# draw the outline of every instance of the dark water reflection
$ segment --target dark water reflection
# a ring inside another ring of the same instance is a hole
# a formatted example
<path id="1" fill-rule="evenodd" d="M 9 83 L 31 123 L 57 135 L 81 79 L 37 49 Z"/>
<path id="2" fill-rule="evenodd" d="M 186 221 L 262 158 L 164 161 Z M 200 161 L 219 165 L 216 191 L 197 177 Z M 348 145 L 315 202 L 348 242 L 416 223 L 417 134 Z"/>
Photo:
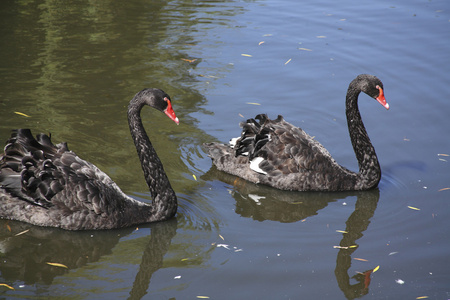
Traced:
<path id="1" fill-rule="evenodd" d="M 368 293 L 371 280 L 372 269 L 357 274 L 353 276 L 348 274 L 351 267 L 352 255 L 358 248 L 357 240 L 362 238 L 370 223 L 370 219 L 374 216 L 380 196 L 379 189 L 365 192 L 327 193 L 304 193 L 284 191 L 278 191 L 271 188 L 250 183 L 212 168 L 205 176 L 211 179 L 215 177 L 233 186 L 231 194 L 236 202 L 235 212 L 241 216 L 258 221 L 264 221 L 268 220 L 285 223 L 304 221 L 308 218 L 316 215 L 330 203 L 356 195 L 355 208 L 345 223 L 346 225 L 342 239 L 336 248 L 340 249 L 337 255 L 335 273 L 337 284 L 347 299 L 355 299 Z M 352 279 L 358 282 L 352 284 Z"/>
<path id="2" fill-rule="evenodd" d="M 125 237 L 135 230 L 134 228 L 106 231 L 69 232 L 57 229 L 36 227 L 18 222 L 0 221 L 0 242 L 2 250 L 2 262 L 0 266 L 0 270 L 3 280 L 11 282 L 21 281 L 26 285 L 33 285 L 37 283 L 51 285 L 55 277 L 68 274 L 69 270 L 74 270 L 99 261 L 104 256 L 112 254 L 112 250 L 118 243 L 120 239 Z M 176 235 L 177 223 L 176 218 L 169 221 L 149 225 L 151 232 L 144 250 L 137 275 L 134 280 L 129 299 L 141 299 L 147 292 L 152 274 L 163 266 L 163 258 L 169 249 L 172 239 Z M 55 266 L 54 263 L 65 265 Z"/>

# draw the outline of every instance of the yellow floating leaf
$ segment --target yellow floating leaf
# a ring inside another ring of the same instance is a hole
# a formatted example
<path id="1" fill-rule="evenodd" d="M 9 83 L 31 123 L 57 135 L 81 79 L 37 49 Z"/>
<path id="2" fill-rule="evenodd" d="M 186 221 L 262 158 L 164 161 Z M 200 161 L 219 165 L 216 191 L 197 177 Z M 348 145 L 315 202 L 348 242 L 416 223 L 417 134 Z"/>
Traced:
<path id="1" fill-rule="evenodd" d="M 197 296 L 198 299 L 208 299 L 211 297 L 207 296 Z"/>
<path id="2" fill-rule="evenodd" d="M 450 189 L 448 186 L 447 188 L 443 188 L 437 191 L 440 191 L 438 192 L 446 190 L 450 190 Z"/>
<path id="3" fill-rule="evenodd" d="M 286 65 L 293 59 L 290 59 L 288 60 L 283 64 Z"/>
<path id="4" fill-rule="evenodd" d="M 10 225 L 8 224 L 6 224 L 6 226 L 9 232 L 11 232 L 12 231 Z"/>
<path id="5" fill-rule="evenodd" d="M 224 240 L 223 236 L 219 234 L 219 237 L 223 240 Z"/>
<path id="6" fill-rule="evenodd" d="M 252 57 L 252 55 L 248 54 L 241 54 L 241 56 L 250 57 Z"/>
<path id="7" fill-rule="evenodd" d="M 251 102 L 247 102 L 246 104 L 255 105 L 262 105 L 259 103 Z"/>
<path id="8" fill-rule="evenodd" d="M 189 59 L 181 58 L 181 60 L 191 63 L 195 62 L 197 59 Z"/>
<path id="9" fill-rule="evenodd" d="M 415 299 L 426 299 L 430 297 L 428 296 L 420 296 Z"/>
<path id="10" fill-rule="evenodd" d="M 357 258 L 352 258 L 355 260 L 367 262 L 369 261 L 367 259 Z"/>
<path id="11" fill-rule="evenodd" d="M 379 270 L 380 266 L 379 265 L 373 269 L 373 273 Z"/>
<path id="12" fill-rule="evenodd" d="M 299 50 L 308 51 L 313 51 L 311 49 L 305 48 L 298 48 Z"/>
<path id="13" fill-rule="evenodd" d="M 68 268 L 66 265 L 58 263 L 46 262 L 46 264 L 57 267 L 65 268 L 69 269 Z"/>
<path id="14" fill-rule="evenodd" d="M 260 45 L 261 45 L 265 43 L 266 42 L 262 41 L 257 44 Z"/>
<path id="15" fill-rule="evenodd" d="M 195 181 L 197 181 L 196 175 L 194 174 L 192 175 Z"/>
<path id="16" fill-rule="evenodd" d="M 20 112 L 13 112 L 16 114 L 26 117 L 30 117 L 30 116 L 24 113 Z"/>
<path id="17" fill-rule="evenodd" d="M 24 234 L 28 232 L 29 230 L 30 232 L 30 229 L 26 229 L 28 230 L 25 230 L 16 234 L 15 235 L 15 236 L 19 236 Z"/>
<path id="18" fill-rule="evenodd" d="M 1 283 L 0 282 L 0 286 L 3 286 L 8 288 L 12 290 L 14 290 L 14 288 L 7 284 Z"/>
<path id="19" fill-rule="evenodd" d="M 185 258 L 181 259 L 181 261 L 186 261 L 190 259 L 188 258 Z"/>
<path id="20" fill-rule="evenodd" d="M 346 231 L 340 230 L 336 230 L 336 232 L 341 233 L 349 233 Z"/>
<path id="21" fill-rule="evenodd" d="M 356 245 L 352 245 L 347 248 L 355 248 L 359 246 Z"/>
<path id="22" fill-rule="evenodd" d="M 406 206 L 409 208 L 413 210 L 421 211 L 419 210 L 421 209 L 414 207 L 410 206 Z"/>
<path id="23" fill-rule="evenodd" d="M 449 154 L 436 154 L 439 156 L 446 156 L 446 157 L 450 156 Z"/>

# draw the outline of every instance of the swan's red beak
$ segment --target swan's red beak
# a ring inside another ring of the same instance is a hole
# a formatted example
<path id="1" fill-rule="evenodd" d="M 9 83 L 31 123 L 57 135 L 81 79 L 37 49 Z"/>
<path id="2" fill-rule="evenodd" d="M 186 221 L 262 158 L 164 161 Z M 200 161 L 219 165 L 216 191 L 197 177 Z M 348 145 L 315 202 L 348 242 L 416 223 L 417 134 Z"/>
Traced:
<path id="1" fill-rule="evenodd" d="M 165 114 L 178 125 L 179 125 L 179 120 L 176 116 L 171 104 L 171 101 L 166 97 L 164 100 L 166 101 L 168 106 L 167 107 L 164 111 Z"/>
<path id="2" fill-rule="evenodd" d="M 384 93 L 382 88 L 378 86 L 377 87 L 378 91 L 379 89 L 379 94 L 377 98 L 375 99 L 388 110 L 389 109 L 389 105 L 386 100 L 384 96 Z"/>

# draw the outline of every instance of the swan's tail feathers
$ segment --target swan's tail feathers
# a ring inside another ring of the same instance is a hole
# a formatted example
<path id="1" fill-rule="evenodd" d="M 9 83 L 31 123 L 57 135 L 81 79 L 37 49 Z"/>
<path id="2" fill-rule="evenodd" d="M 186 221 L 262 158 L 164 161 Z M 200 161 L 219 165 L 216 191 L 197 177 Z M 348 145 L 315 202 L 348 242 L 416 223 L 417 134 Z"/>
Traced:
<path id="1" fill-rule="evenodd" d="M 47 207 L 51 206 L 50 199 L 57 193 L 63 189 L 63 185 L 55 179 L 55 171 L 57 169 L 52 160 L 59 151 L 63 151 L 68 148 L 63 145 L 56 146 L 51 142 L 50 137 L 44 134 L 39 134 L 36 140 L 32 135 L 30 129 L 19 129 L 13 131 L 5 147 L 4 153 L 0 158 L 0 186 L 14 196 L 39 206 Z"/>
<path id="2" fill-rule="evenodd" d="M 209 157 L 213 159 L 213 161 L 219 160 L 222 157 L 229 155 L 234 155 L 232 146 L 226 145 L 219 143 L 211 142 L 213 143 L 204 143 L 203 146 L 206 150 L 208 154 Z"/>

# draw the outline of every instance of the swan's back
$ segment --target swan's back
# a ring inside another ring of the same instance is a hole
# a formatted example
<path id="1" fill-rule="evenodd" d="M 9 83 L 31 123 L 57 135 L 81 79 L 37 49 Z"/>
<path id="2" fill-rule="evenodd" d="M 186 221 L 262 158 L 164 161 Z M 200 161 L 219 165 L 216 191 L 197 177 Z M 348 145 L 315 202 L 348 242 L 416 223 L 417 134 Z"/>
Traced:
<path id="1" fill-rule="evenodd" d="M 128 198 L 108 176 L 92 164 L 79 158 L 75 153 L 69 150 L 66 143 L 53 144 L 49 136 L 42 134 L 37 135 L 36 140 L 29 129 L 20 129 L 13 132 L 5 148 L 4 154 L 0 158 L 0 217 L 28 222 L 37 225 L 59 227 L 67 229 L 95 229 L 120 227 L 120 217 L 117 212 L 126 207 Z"/>
<path id="2" fill-rule="evenodd" d="M 279 189 L 304 191 L 309 190 L 344 190 L 348 189 L 345 184 L 355 184 L 356 174 L 337 164 L 328 151 L 318 142 L 301 129 L 287 122 L 280 116 L 274 120 L 270 120 L 264 113 L 253 118 L 241 123 L 243 130 L 240 138 L 236 140 L 236 144 L 228 146 L 216 143 L 205 144 L 211 158 L 218 169 L 243 178 L 252 182 L 269 185 Z"/>

